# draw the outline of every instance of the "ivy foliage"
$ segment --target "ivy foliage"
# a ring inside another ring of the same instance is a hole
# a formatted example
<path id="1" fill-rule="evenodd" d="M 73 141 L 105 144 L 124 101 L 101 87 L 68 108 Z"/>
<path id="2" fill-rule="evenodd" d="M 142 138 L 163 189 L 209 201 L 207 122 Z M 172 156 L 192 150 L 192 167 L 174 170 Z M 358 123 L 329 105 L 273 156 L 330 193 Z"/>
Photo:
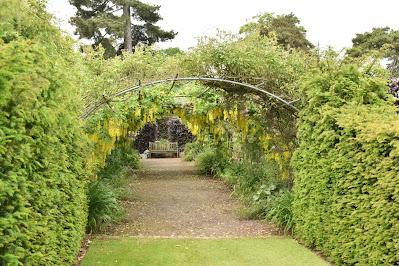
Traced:
<path id="1" fill-rule="evenodd" d="M 294 155 L 293 166 L 295 170 L 293 212 L 294 212 L 295 234 L 308 245 L 318 249 L 331 258 L 339 265 L 393 265 L 399 261 L 399 168 L 398 164 L 399 154 L 399 131 L 396 109 L 393 105 L 393 99 L 387 94 L 386 77 L 380 70 L 369 67 L 362 69 L 357 66 L 342 64 L 329 55 L 321 64 L 320 68 L 306 77 L 302 86 L 304 105 L 299 115 L 298 128 L 299 146 Z"/>
<path id="2" fill-rule="evenodd" d="M 0 2 L 0 191 L 0 265 L 67 265 L 73 263 L 80 246 L 87 218 L 85 184 L 86 171 L 84 167 L 84 151 L 86 147 L 86 141 L 78 121 L 78 115 L 81 108 L 77 79 L 80 73 L 76 64 L 79 60 L 72 51 L 70 42 L 64 39 L 56 28 L 50 25 L 50 18 L 44 10 L 44 2 L 25 0 L 21 1 L 8 0 Z"/>

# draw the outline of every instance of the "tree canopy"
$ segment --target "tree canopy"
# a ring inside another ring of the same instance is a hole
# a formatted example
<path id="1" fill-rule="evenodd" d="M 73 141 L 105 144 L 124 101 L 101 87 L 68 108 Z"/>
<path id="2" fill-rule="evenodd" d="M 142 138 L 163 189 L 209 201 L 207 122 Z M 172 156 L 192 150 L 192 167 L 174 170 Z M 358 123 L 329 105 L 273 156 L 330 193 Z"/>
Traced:
<path id="1" fill-rule="evenodd" d="M 105 57 L 111 57 L 121 53 L 124 48 L 130 51 L 136 46 L 141 43 L 149 45 L 158 42 L 173 39 L 177 33 L 173 31 L 166 31 L 155 24 L 162 19 L 159 13 L 160 6 L 148 4 L 135 0 L 108 0 L 104 1 L 88 0 L 69 0 L 71 4 L 77 8 L 75 16 L 71 18 L 71 22 L 76 26 L 76 32 L 80 38 L 85 38 L 93 41 L 93 47 L 96 48 L 101 45 L 105 48 Z"/>
<path id="2" fill-rule="evenodd" d="M 240 33 L 245 33 L 258 32 L 262 36 L 275 36 L 279 45 L 280 45 L 286 49 L 292 48 L 296 48 L 307 51 L 315 46 L 306 38 L 306 29 L 302 26 L 299 25 L 300 21 L 299 18 L 292 13 L 288 14 L 280 15 L 275 15 L 271 13 L 265 13 L 256 16 L 249 22 L 240 28 Z"/>
<path id="3" fill-rule="evenodd" d="M 351 57 L 360 57 L 371 52 L 377 52 L 381 57 L 389 60 L 388 68 L 394 76 L 399 76 L 399 31 L 386 27 L 382 28 L 373 28 L 372 31 L 358 34 L 356 34 L 356 37 L 352 39 L 353 46 L 346 53 Z"/>

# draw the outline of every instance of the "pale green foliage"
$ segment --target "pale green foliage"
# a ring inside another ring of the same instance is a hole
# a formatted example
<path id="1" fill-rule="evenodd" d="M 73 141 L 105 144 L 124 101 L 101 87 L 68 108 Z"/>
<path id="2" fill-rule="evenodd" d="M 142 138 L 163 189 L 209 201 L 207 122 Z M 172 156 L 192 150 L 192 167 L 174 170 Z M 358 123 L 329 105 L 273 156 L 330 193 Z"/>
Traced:
<path id="1" fill-rule="evenodd" d="M 161 52 L 154 51 L 148 47 L 137 47 L 134 54 L 126 54 L 122 57 L 117 57 L 110 59 L 103 59 L 103 50 L 94 51 L 91 49 L 87 49 L 84 55 L 85 65 L 86 83 L 84 89 L 84 98 L 87 104 L 92 104 L 98 100 L 102 99 L 102 95 L 108 95 L 122 89 L 134 86 L 140 83 L 143 83 L 164 78 L 171 78 L 177 73 L 176 58 L 167 55 Z"/>
<path id="2" fill-rule="evenodd" d="M 253 84 L 260 83 L 267 80 L 267 84 L 260 86 L 265 88 L 271 92 L 280 93 L 284 96 L 291 96 L 297 83 L 298 79 L 311 65 L 312 59 L 298 51 L 288 52 L 277 46 L 275 41 L 252 34 L 243 38 L 229 34 L 224 34 L 222 32 L 218 38 L 204 38 L 192 52 L 186 53 L 183 62 L 183 68 L 197 75 L 210 76 L 216 76 L 236 79 Z"/>

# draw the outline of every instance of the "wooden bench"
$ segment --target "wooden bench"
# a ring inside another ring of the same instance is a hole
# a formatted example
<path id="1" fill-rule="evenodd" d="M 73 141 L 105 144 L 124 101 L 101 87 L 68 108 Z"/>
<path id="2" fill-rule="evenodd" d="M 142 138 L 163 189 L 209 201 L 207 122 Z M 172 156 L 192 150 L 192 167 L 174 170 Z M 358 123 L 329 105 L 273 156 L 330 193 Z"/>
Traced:
<path id="1" fill-rule="evenodd" d="M 153 154 L 172 155 L 176 155 L 176 157 L 179 157 L 179 153 L 178 144 L 177 142 L 161 141 L 157 141 L 153 142 L 149 142 L 149 148 L 150 156 L 151 158 Z"/>

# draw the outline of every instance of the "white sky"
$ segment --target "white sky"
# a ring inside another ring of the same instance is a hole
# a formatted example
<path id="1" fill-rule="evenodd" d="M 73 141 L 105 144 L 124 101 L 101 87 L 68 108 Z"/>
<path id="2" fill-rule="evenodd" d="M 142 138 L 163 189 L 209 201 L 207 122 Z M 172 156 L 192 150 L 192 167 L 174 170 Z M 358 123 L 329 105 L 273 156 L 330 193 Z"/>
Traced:
<path id="1" fill-rule="evenodd" d="M 159 25 L 168 30 L 172 29 L 179 33 L 174 40 L 161 45 L 163 47 L 178 47 L 185 49 L 197 45 L 196 37 L 215 34 L 217 29 L 225 30 L 237 33 L 239 29 L 248 19 L 261 12 L 272 12 L 278 14 L 286 14 L 292 12 L 301 20 L 301 25 L 307 29 L 307 37 L 315 46 L 319 43 L 321 48 L 331 46 L 338 50 L 351 46 L 351 39 L 358 33 L 369 31 L 374 27 L 388 26 L 395 29 L 399 29 L 399 0 L 393 0 L 310 0 L 247 0 L 243 1 L 233 0 L 142 0 L 145 2 L 161 5 L 160 13 L 163 18 Z M 49 0 L 48 10 L 56 16 L 60 28 L 72 34 L 74 29 L 68 23 L 69 17 L 74 14 L 74 9 L 68 4 L 68 0 Z"/>

